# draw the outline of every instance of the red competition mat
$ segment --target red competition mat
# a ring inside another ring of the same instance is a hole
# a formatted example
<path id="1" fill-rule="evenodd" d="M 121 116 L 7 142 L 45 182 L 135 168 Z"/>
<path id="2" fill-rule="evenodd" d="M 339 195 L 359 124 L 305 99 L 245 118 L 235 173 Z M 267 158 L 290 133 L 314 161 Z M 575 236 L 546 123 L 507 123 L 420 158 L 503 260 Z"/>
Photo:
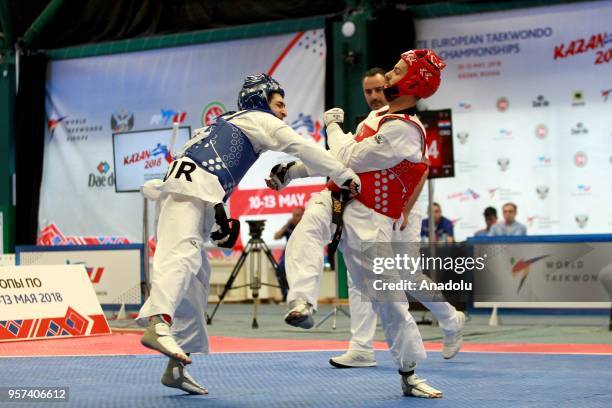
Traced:
<path id="1" fill-rule="evenodd" d="M 154 354 L 156 353 L 142 346 L 139 340 L 141 331 L 115 331 L 112 335 L 77 338 L 51 339 L 0 343 L 0 357 L 64 356 L 111 355 L 123 355 Z M 343 350 L 348 347 L 348 341 L 332 340 L 278 339 L 244 338 L 219 336 L 210 336 L 211 349 L 213 353 L 230 353 L 253 352 Z M 465 342 L 461 352 L 518 353 L 561 354 L 591 354 L 612 355 L 612 344 L 553 344 L 531 343 L 479 343 Z M 427 351 L 441 351 L 441 343 L 425 342 Z M 374 346 L 378 351 L 387 349 L 385 342 L 375 342 Z"/>

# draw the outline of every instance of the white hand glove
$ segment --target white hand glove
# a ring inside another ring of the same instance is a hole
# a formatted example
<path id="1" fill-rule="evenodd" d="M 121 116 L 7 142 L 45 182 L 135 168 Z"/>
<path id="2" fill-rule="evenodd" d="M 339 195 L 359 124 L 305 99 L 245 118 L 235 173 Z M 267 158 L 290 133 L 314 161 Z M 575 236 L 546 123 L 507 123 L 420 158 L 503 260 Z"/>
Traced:
<path id="1" fill-rule="evenodd" d="M 332 108 L 324 113 L 324 118 L 323 116 L 324 123 L 326 127 L 330 125 L 332 123 L 338 123 L 340 124 L 344 122 L 344 111 L 340 108 Z"/>

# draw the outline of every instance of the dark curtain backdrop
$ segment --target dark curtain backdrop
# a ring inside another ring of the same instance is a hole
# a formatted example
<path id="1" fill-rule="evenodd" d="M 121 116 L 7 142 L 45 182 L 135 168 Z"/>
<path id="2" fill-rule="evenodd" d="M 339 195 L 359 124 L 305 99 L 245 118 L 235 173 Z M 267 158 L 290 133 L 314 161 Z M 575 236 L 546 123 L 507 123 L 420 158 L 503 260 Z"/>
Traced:
<path id="1" fill-rule="evenodd" d="M 19 62 L 19 87 L 17 93 L 15 113 L 16 189 L 16 245 L 27 245 L 35 243 L 37 231 L 37 223 L 44 148 L 44 127 L 46 122 L 45 111 L 45 86 L 47 59 L 44 55 L 35 53 L 30 55 L 23 55 Z"/>

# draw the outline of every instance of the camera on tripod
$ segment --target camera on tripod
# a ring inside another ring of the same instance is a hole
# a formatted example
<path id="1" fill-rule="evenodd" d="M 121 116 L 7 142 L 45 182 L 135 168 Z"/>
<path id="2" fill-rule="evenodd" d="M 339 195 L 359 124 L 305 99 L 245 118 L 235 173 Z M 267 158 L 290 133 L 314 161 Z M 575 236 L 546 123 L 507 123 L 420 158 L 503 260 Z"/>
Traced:
<path id="1" fill-rule="evenodd" d="M 247 220 L 249 227 L 249 234 L 250 238 L 243 250 L 226 283 L 223 291 L 219 297 L 219 300 L 210 316 L 207 313 L 207 324 L 212 324 L 212 320 L 222 302 L 229 290 L 247 287 L 251 290 L 253 299 L 254 311 L 253 315 L 252 328 L 258 328 L 257 313 L 257 306 L 259 302 L 259 290 L 264 286 L 278 288 L 278 285 L 262 282 L 262 260 L 267 259 L 275 271 L 279 267 L 270 250 L 262 239 L 262 235 L 265 225 L 265 220 Z M 249 283 L 238 286 L 233 286 L 235 280 L 239 272 L 245 263 L 247 257 L 250 259 L 248 271 Z"/>
<path id="2" fill-rule="evenodd" d="M 247 220 L 246 222 L 248 223 L 249 227 L 249 236 L 254 239 L 261 239 L 263 231 L 265 227 L 265 224 L 266 220 Z"/>

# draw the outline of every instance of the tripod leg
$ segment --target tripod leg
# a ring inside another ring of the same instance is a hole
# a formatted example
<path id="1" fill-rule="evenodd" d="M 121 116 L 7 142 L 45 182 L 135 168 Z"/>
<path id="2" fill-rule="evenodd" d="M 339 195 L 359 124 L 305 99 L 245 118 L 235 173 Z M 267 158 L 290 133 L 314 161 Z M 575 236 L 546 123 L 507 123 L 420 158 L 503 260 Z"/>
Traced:
<path id="1" fill-rule="evenodd" d="M 271 251 L 267 246 L 264 241 L 261 241 L 261 245 L 263 249 L 264 252 L 271 263 L 275 270 L 278 269 L 278 264 L 273 256 Z"/>
<path id="2" fill-rule="evenodd" d="M 338 311 L 342 312 L 346 317 L 350 318 L 350 313 L 341 306 L 337 307 Z"/>
<path id="3" fill-rule="evenodd" d="M 336 308 L 334 307 L 330 312 L 326 314 L 323 318 L 316 326 L 317 329 L 319 327 L 327 321 L 330 317 L 335 316 L 336 312 Z"/>
<path id="4" fill-rule="evenodd" d="M 332 321 L 332 329 L 335 330 L 337 326 L 336 324 L 337 322 L 337 306 L 334 306 L 334 311 Z"/>
<path id="5" fill-rule="evenodd" d="M 247 246 L 241 255 L 234 268 L 231 274 L 226 283 L 223 291 L 219 297 L 219 300 L 210 316 L 207 313 L 207 324 L 210 325 L 212 324 L 212 320 L 227 293 L 231 289 L 236 278 L 246 259 L 248 253 L 247 249 L 249 245 L 247 243 Z"/>
<path id="6" fill-rule="evenodd" d="M 255 299 L 254 300 L 254 314 L 252 324 L 252 329 L 256 329 L 260 327 L 259 326 L 257 320 L 257 310 L 259 302 L 259 299 L 257 298 Z"/>

